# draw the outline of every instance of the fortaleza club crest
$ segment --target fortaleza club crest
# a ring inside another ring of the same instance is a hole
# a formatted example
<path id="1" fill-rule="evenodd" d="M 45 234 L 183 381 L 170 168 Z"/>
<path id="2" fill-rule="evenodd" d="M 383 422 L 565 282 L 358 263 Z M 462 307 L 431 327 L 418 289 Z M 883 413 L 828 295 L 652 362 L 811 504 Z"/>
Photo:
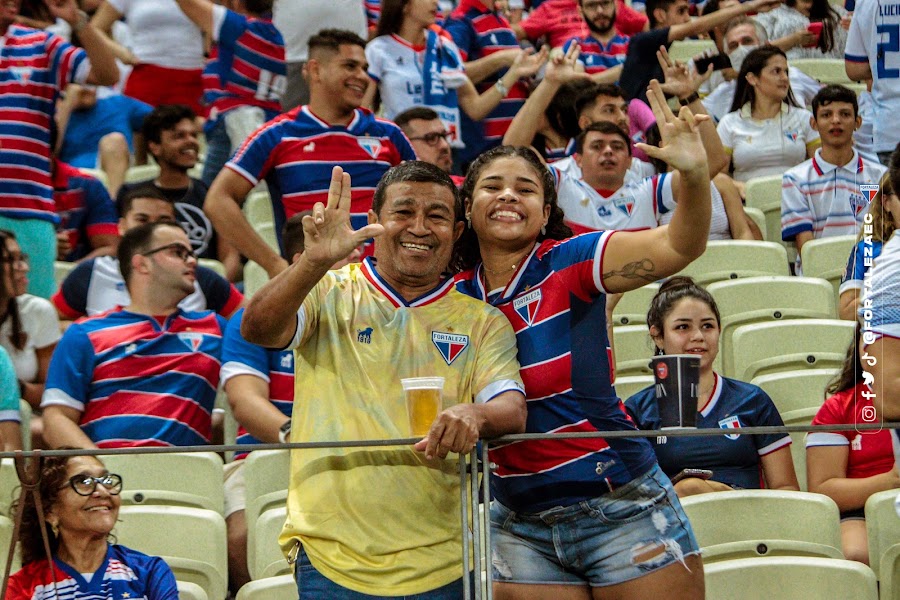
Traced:
<path id="1" fill-rule="evenodd" d="M 183 332 L 178 334 L 178 338 L 191 350 L 195 352 L 198 350 L 203 340 L 203 335 L 199 333 Z"/>
<path id="2" fill-rule="evenodd" d="M 432 336 L 433 343 L 447 364 L 450 365 L 465 351 L 469 344 L 469 336 L 460 334 L 455 334 L 433 331 Z"/>
<path id="3" fill-rule="evenodd" d="M 537 289 L 515 299 L 513 303 L 514 310 L 529 326 L 533 324 L 536 318 L 541 302 L 541 290 Z"/>
<path id="4" fill-rule="evenodd" d="M 376 158 L 381 148 L 381 144 L 379 138 L 368 136 L 362 136 L 357 138 L 358 145 L 369 154 L 372 158 Z"/>
<path id="5" fill-rule="evenodd" d="M 732 429 L 739 428 L 742 426 L 738 417 L 739 416 L 730 416 L 718 422 L 720 428 L 727 429 Z M 731 440 L 737 440 L 740 436 L 740 434 L 726 434 L 725 437 Z"/>
<path id="6" fill-rule="evenodd" d="M 880 185 L 876 184 L 860 184 L 859 187 L 860 192 L 866 199 L 867 203 L 871 203 L 874 199 L 875 195 L 880 191 Z"/>

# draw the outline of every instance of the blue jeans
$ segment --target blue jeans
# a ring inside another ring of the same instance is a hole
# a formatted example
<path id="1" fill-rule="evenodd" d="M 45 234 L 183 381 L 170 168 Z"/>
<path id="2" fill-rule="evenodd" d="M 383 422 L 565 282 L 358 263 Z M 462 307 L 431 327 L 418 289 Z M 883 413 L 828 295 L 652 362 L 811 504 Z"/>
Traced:
<path id="1" fill-rule="evenodd" d="M 607 586 L 623 583 L 678 562 L 684 564 L 685 556 L 700 553 L 693 531 L 670 482 L 657 464 L 651 470 L 612 492 L 574 505 L 556 507 L 537 514 L 515 513 L 495 500 L 491 510 L 492 559 L 494 581 L 514 583 Z"/>
<path id="2" fill-rule="evenodd" d="M 336 584 L 316 570 L 310 562 L 306 553 L 301 549 L 298 555 L 295 572 L 295 576 L 300 600 L 395 600 L 399 598 L 406 600 L 460 600 L 463 596 L 463 583 L 461 579 L 434 590 L 418 594 L 402 596 L 375 596 L 353 591 Z"/>

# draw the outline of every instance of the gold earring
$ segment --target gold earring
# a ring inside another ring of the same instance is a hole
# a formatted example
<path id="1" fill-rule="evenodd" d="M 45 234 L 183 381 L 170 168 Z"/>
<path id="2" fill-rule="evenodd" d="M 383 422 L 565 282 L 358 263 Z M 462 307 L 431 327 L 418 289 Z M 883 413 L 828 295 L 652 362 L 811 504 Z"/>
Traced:
<path id="1" fill-rule="evenodd" d="M 56 523 L 50 523 L 51 532 L 53 533 L 54 537 L 58 537 L 58 524 Z"/>

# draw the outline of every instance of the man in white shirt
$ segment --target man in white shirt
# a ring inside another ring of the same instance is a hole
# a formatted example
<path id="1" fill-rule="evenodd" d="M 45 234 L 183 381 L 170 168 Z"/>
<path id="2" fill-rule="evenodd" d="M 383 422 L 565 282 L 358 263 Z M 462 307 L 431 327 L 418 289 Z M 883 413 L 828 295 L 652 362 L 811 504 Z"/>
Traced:
<path id="1" fill-rule="evenodd" d="M 869 185 L 876 189 L 886 169 L 881 165 L 863 158 L 853 146 L 853 133 L 861 125 L 856 96 L 852 90 L 840 85 L 827 85 L 812 100 L 813 115 L 810 124 L 819 134 L 822 144 L 813 157 L 787 171 L 783 176 L 782 195 L 782 240 L 795 242 L 799 253 L 803 245 L 811 239 L 857 233 L 867 210 L 870 197 L 863 186 Z"/>

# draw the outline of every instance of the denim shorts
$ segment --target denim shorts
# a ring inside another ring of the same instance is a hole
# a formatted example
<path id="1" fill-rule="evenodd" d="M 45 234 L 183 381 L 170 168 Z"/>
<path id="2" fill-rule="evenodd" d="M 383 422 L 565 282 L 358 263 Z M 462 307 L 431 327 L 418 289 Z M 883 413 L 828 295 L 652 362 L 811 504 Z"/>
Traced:
<path id="1" fill-rule="evenodd" d="M 491 511 L 492 560 L 494 581 L 531 584 L 572 584 L 596 587 L 620 584 L 678 562 L 684 565 L 686 556 L 700 553 L 690 524 L 669 480 L 656 464 L 650 471 L 608 494 L 569 506 L 557 507 L 535 514 L 517 513 L 494 501 Z"/>

